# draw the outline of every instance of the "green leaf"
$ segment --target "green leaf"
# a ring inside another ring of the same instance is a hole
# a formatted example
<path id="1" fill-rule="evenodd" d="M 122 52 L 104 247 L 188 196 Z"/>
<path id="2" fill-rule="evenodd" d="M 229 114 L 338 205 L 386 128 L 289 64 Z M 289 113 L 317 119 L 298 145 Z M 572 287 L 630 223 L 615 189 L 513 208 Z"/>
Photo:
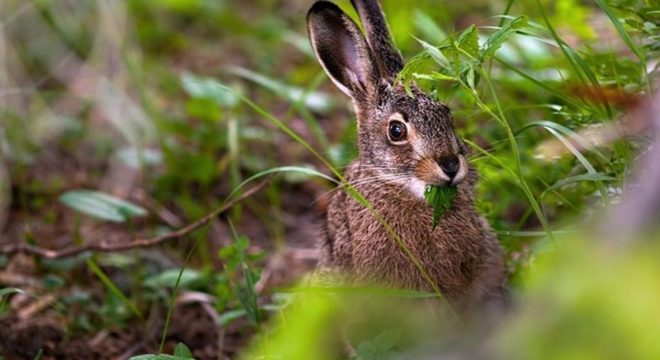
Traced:
<path id="1" fill-rule="evenodd" d="M 459 80 L 455 77 L 450 76 L 437 72 L 433 72 L 429 74 L 422 74 L 414 73 L 413 76 L 415 79 L 428 80 L 452 81 L 454 81 Z"/>
<path id="2" fill-rule="evenodd" d="M 244 68 L 237 67 L 230 70 L 231 73 L 245 79 L 249 80 L 258 84 L 291 102 L 296 103 L 302 101 L 305 106 L 311 110 L 322 113 L 327 113 L 334 105 L 334 101 L 328 94 L 318 91 L 307 92 L 302 88 L 285 84 L 279 81 L 266 76 Z"/>
<path id="3" fill-rule="evenodd" d="M 431 57 L 435 61 L 445 69 L 451 69 L 449 61 L 444 55 L 439 48 L 436 47 L 422 40 L 418 39 L 417 40 Z"/>
<path id="4" fill-rule="evenodd" d="M 519 16 L 514 18 L 507 22 L 490 36 L 483 45 L 481 53 L 481 58 L 482 60 L 495 54 L 495 53 L 500 47 L 516 30 L 527 26 L 528 21 L 526 16 Z"/>
<path id="5" fill-rule="evenodd" d="M 194 359 L 194 358 L 191 351 L 186 345 L 182 343 L 178 343 L 175 348 L 174 352 L 174 356 L 177 357 L 185 359 Z"/>
<path id="6" fill-rule="evenodd" d="M 278 173 L 300 173 L 305 175 L 319 177 L 339 185 L 341 184 L 338 181 L 329 176 L 322 173 L 314 169 L 296 166 L 283 166 L 264 170 L 252 176 L 245 180 L 234 189 L 232 191 L 232 195 L 249 183 L 255 180 L 268 175 Z"/>
<path id="7" fill-rule="evenodd" d="M 242 308 L 238 309 L 232 310 L 225 312 L 219 316 L 218 321 L 221 326 L 224 326 L 229 324 L 235 320 L 247 315 L 247 313 L 245 309 Z"/>
<path id="8" fill-rule="evenodd" d="M 555 190 L 570 184 L 586 181 L 594 182 L 598 182 L 615 181 L 615 178 L 604 174 L 599 172 L 595 173 L 589 173 L 573 176 L 559 180 L 545 190 L 543 192 L 540 197 L 542 198 L 548 193 Z"/>
<path id="9" fill-rule="evenodd" d="M 551 121 L 542 120 L 528 123 L 515 133 L 520 133 L 532 127 L 541 127 L 547 130 L 565 145 L 569 151 L 571 151 L 576 157 L 590 173 L 597 173 L 593 166 L 586 158 L 567 138 L 569 138 L 583 149 L 589 149 L 593 148 L 587 140 L 574 131 L 562 125 Z M 598 156 L 603 162 L 607 162 L 607 158 L 600 152 L 596 149 L 592 149 L 591 152 Z"/>
<path id="10" fill-rule="evenodd" d="M 379 360 L 385 358 L 394 354 L 392 350 L 396 345 L 400 337 L 400 331 L 391 329 L 383 332 L 371 340 L 362 341 L 357 348 L 358 359 L 363 360 Z"/>
<path id="11" fill-rule="evenodd" d="M 475 26 L 472 25 L 460 34 L 457 41 L 458 47 L 471 56 L 472 58 L 477 59 L 479 55 L 479 51 L 478 32 Z"/>
<path id="12" fill-rule="evenodd" d="M 168 287 L 173 288 L 175 285 L 179 276 L 180 269 L 169 269 L 159 274 L 153 275 L 145 280 L 145 285 L 151 287 L 157 288 L 158 287 Z M 194 283 L 202 279 L 202 275 L 200 272 L 190 269 L 184 269 L 179 283 L 179 287 L 188 288 Z"/>
<path id="13" fill-rule="evenodd" d="M 246 256 L 245 252 L 249 245 L 249 239 L 243 236 L 239 236 L 231 221 L 229 223 L 232 236 L 235 242 L 235 247 L 237 251 L 235 257 L 239 260 L 243 278 L 243 283 L 236 286 L 235 291 L 240 304 L 245 311 L 247 315 L 254 324 L 259 325 L 261 321 L 257 300 L 259 300 L 254 288 L 259 279 L 259 275 L 258 271 L 251 269 L 246 262 Z"/>
<path id="14" fill-rule="evenodd" d="M 175 348 L 173 355 L 163 354 L 147 354 L 135 356 L 131 357 L 130 360 L 194 360 L 191 350 L 183 343 L 178 343 Z"/>
<path id="15" fill-rule="evenodd" d="M 4 297 L 4 296 L 12 294 L 23 294 L 24 292 L 24 291 L 18 288 L 10 287 L 11 288 L 6 288 L 0 289 L 0 298 Z"/>
<path id="16" fill-rule="evenodd" d="M 144 355 L 140 355 L 129 358 L 131 360 L 190 360 L 190 358 L 185 358 L 172 355 L 162 354 L 146 354 Z"/>
<path id="17" fill-rule="evenodd" d="M 118 222 L 124 222 L 133 217 L 144 216 L 148 213 L 146 210 L 139 206 L 124 200 L 98 191 L 82 190 L 67 191 L 59 197 L 59 201 L 73 209 L 90 216 L 103 220 Z"/>
<path id="18" fill-rule="evenodd" d="M 228 90 L 218 82 L 210 78 L 203 78 L 186 72 L 181 77 L 181 83 L 185 92 L 190 96 L 194 98 L 204 98 L 213 100 L 220 106 L 226 108 L 235 108 L 239 103 L 239 98 L 233 93 Z"/>
<path id="19" fill-rule="evenodd" d="M 440 186 L 430 185 L 426 187 L 425 196 L 426 201 L 434 208 L 433 217 L 433 228 L 435 228 L 443 214 L 447 212 L 451 208 L 453 201 L 457 194 L 457 188 L 453 186 Z"/>
<path id="20" fill-rule="evenodd" d="M 630 36 L 624 28 L 623 25 L 615 15 L 612 9 L 606 1 L 600 0 L 595 0 L 599 7 L 606 13 L 609 18 L 624 42 L 628 47 L 640 60 L 645 61 L 645 56 L 643 52 L 639 50 Z"/>
<path id="21" fill-rule="evenodd" d="M 239 302 L 248 316 L 255 324 L 259 325 L 261 321 L 261 317 L 259 313 L 259 309 L 257 303 L 258 297 L 254 289 L 255 284 L 259 281 L 259 274 L 255 271 L 251 270 L 244 262 L 242 271 L 244 280 L 244 282 L 237 290 L 237 295 Z"/>
<path id="22" fill-rule="evenodd" d="M 162 163 L 163 157 L 161 152 L 153 149 L 145 148 L 139 149 L 135 147 L 125 147 L 117 151 L 116 155 L 123 163 L 136 169 L 140 169 L 143 166 L 154 166 Z"/>
<path id="23" fill-rule="evenodd" d="M 475 79 L 476 77 L 474 69 L 474 67 L 470 66 L 467 70 L 465 76 L 467 85 L 472 89 L 475 89 L 477 83 Z"/>

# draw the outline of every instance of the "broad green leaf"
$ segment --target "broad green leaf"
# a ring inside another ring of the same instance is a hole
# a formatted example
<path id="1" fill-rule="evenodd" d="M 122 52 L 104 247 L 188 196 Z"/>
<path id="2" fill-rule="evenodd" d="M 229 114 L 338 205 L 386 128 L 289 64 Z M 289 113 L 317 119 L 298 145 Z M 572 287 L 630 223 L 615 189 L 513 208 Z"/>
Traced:
<path id="1" fill-rule="evenodd" d="M 139 149 L 135 147 L 125 147 L 116 152 L 117 157 L 125 164 L 131 167 L 138 169 L 144 166 L 152 166 L 160 164 L 162 161 L 163 157 L 161 152 L 156 150 L 147 148 Z"/>
<path id="2" fill-rule="evenodd" d="M 392 350 L 396 346 L 401 334 L 400 331 L 390 329 L 385 331 L 384 331 L 373 339 L 363 341 L 358 345 L 357 350 L 358 358 L 361 360 L 378 360 L 390 357 L 395 354 Z"/>
<path id="3" fill-rule="evenodd" d="M 247 315 L 246 309 L 242 308 L 230 310 L 223 313 L 218 317 L 218 321 L 219 325 L 224 326 L 228 325 L 234 321 Z M 259 307 L 260 309 L 270 313 L 274 313 L 282 310 L 282 306 L 275 305 L 271 304 L 267 304 Z"/>
<path id="4" fill-rule="evenodd" d="M 447 212 L 452 206 L 454 198 L 456 197 L 457 191 L 456 187 L 452 186 L 438 186 L 430 185 L 426 187 L 425 194 L 425 200 L 434 208 L 433 217 L 433 228 L 435 228 L 443 214 Z"/>
<path id="5" fill-rule="evenodd" d="M 232 310 L 225 312 L 219 316 L 218 321 L 221 326 L 224 326 L 229 324 L 235 320 L 247 315 L 247 313 L 245 309 L 242 308 L 238 309 Z"/>
<path id="6" fill-rule="evenodd" d="M 139 206 L 127 201 L 101 192 L 88 190 L 76 190 L 66 192 L 59 197 L 59 201 L 73 209 L 90 216 L 103 220 L 118 222 L 124 222 L 133 217 L 144 216 L 148 213 L 146 210 Z"/>
<path id="7" fill-rule="evenodd" d="M 328 94 L 318 91 L 307 92 L 302 88 L 285 84 L 279 81 L 266 76 L 244 68 L 236 67 L 238 68 L 232 68 L 230 72 L 242 78 L 249 80 L 258 84 L 293 103 L 303 101 L 304 105 L 311 110 L 322 113 L 328 112 L 334 105 L 334 101 Z"/>
<path id="8" fill-rule="evenodd" d="M 168 269 L 161 273 L 148 277 L 145 281 L 146 286 L 157 288 L 158 287 L 174 287 L 179 276 L 180 269 Z M 184 269 L 179 283 L 179 287 L 186 288 L 190 286 L 194 283 L 202 279 L 202 274 L 196 270 L 188 269 Z"/>
<path id="9" fill-rule="evenodd" d="M 162 354 L 147 354 L 143 355 L 140 355 L 129 358 L 131 360 L 189 360 L 192 358 L 185 357 L 181 357 L 172 355 Z"/>
<path id="10" fill-rule="evenodd" d="M 467 84 L 471 89 L 475 89 L 476 85 L 476 81 L 475 79 L 476 75 L 475 74 L 474 67 L 470 66 L 467 70 L 465 76 Z"/>
<path id="11" fill-rule="evenodd" d="M 429 80 L 438 80 L 455 81 L 458 79 L 457 78 L 450 76 L 437 72 L 433 72 L 429 74 L 420 74 L 416 73 L 412 76 L 416 79 Z"/>
<path id="12" fill-rule="evenodd" d="M 182 343 L 178 343 L 175 348 L 173 355 L 163 354 L 147 354 L 135 356 L 131 357 L 130 360 L 195 360 L 191 351 L 186 345 Z"/>
<path id="13" fill-rule="evenodd" d="M 435 64 L 435 62 L 427 51 L 422 51 L 414 56 L 405 64 L 403 69 L 400 71 L 395 80 L 395 82 L 402 82 L 409 97 L 414 97 L 410 88 L 410 83 L 414 78 L 415 74 L 418 73 L 423 72 L 423 67 L 427 64 Z"/>
<path id="14" fill-rule="evenodd" d="M 218 106 L 225 108 L 235 108 L 239 103 L 239 98 L 233 93 L 227 89 L 214 79 L 201 77 L 187 72 L 181 76 L 181 83 L 185 92 L 190 96 L 194 98 L 203 98 L 210 99 L 216 102 Z"/>
<path id="15" fill-rule="evenodd" d="M 174 352 L 174 356 L 177 357 L 185 359 L 193 359 L 193 356 L 191 350 L 183 343 L 178 343 L 175 348 Z"/>
<path id="16" fill-rule="evenodd" d="M 443 54 L 440 49 L 422 40 L 418 39 L 417 40 L 431 57 L 435 61 L 445 69 L 451 69 L 449 61 Z"/>
<path id="17" fill-rule="evenodd" d="M 527 26 L 527 16 L 519 16 L 514 18 L 507 22 L 500 28 L 491 35 L 482 46 L 481 55 L 482 62 L 486 58 L 492 56 L 499 48 L 516 30 Z"/>
<path id="18" fill-rule="evenodd" d="M 479 55 L 479 36 L 476 27 L 472 25 L 461 33 L 458 38 L 457 43 L 458 47 L 466 53 L 470 55 L 474 60 L 477 60 Z"/>

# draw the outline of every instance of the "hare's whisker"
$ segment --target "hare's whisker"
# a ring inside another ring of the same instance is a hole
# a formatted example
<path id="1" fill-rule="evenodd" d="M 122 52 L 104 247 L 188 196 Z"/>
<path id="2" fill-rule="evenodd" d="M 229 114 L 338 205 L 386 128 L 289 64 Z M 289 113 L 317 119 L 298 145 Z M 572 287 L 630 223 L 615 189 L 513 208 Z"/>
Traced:
<path id="1" fill-rule="evenodd" d="M 337 191 L 342 190 L 349 186 L 354 187 L 367 185 L 371 185 L 371 188 L 378 189 L 390 184 L 398 184 L 399 181 L 406 181 L 410 179 L 410 177 L 406 175 L 386 174 L 387 175 L 382 175 L 370 177 L 365 179 L 359 179 L 354 181 L 350 181 L 342 184 L 330 190 L 323 193 L 317 197 L 312 201 L 310 205 L 314 204 L 321 198 Z M 374 186 L 374 182 L 376 185 Z"/>

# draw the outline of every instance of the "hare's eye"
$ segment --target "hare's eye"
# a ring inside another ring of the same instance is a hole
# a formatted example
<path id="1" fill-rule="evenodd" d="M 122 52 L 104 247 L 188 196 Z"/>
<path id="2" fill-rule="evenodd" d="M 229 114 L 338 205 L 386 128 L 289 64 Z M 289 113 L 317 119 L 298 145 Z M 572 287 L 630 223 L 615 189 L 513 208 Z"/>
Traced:
<path id="1" fill-rule="evenodd" d="M 407 129 L 405 124 L 398 120 L 394 120 L 389 123 L 389 133 L 388 131 L 389 139 L 393 142 L 399 142 L 405 140 L 407 135 Z"/>

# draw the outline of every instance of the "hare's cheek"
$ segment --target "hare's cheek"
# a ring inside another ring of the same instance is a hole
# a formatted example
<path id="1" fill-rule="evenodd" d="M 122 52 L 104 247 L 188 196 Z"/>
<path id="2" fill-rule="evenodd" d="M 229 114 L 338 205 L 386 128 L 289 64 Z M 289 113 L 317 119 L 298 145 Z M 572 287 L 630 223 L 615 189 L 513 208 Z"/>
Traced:
<path id="1" fill-rule="evenodd" d="M 415 177 L 426 184 L 435 184 L 441 182 L 440 173 L 438 165 L 432 160 L 428 158 L 422 158 L 417 164 L 414 171 Z"/>

